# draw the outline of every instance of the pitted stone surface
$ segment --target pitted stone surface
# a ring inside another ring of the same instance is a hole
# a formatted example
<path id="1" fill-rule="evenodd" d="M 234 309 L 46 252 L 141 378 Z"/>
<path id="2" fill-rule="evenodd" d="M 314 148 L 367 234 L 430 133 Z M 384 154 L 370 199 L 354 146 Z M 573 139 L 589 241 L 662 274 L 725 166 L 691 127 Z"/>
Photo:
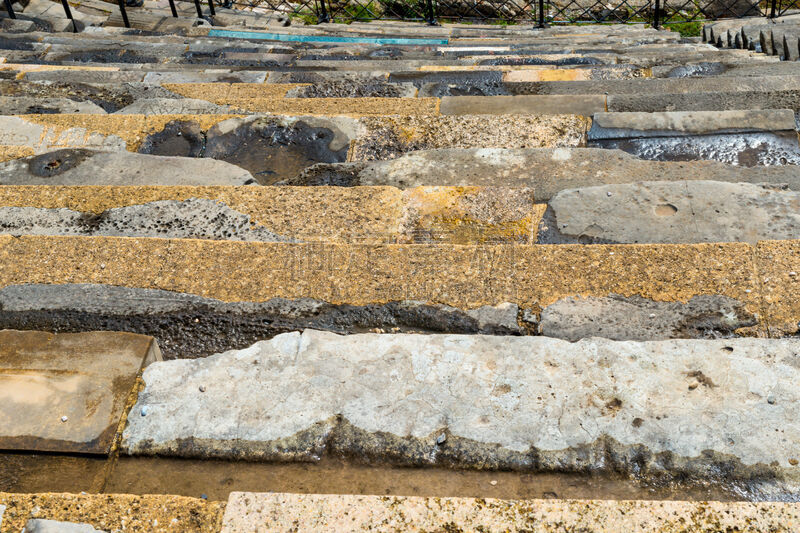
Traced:
<path id="1" fill-rule="evenodd" d="M 209 114 L 213 113 L 230 114 L 231 110 L 229 106 L 223 105 L 218 105 L 205 100 L 186 98 L 177 99 L 173 98 L 142 98 L 115 112 L 118 114 L 144 114 L 148 115 L 163 114 Z"/>
<path id="2" fill-rule="evenodd" d="M 716 533 L 727 530 L 770 531 L 777 533 L 788 533 L 800 527 L 800 510 L 795 503 L 755 503 L 663 501 L 559 500 L 505 500 L 481 498 L 437 498 L 382 496 L 234 492 L 230 496 L 223 520 L 222 533 L 250 533 L 264 527 L 276 533 L 300 531 L 441 531 L 443 526 L 454 531 L 479 531 L 487 533 L 534 531 L 538 533 L 561 533 L 571 531 L 606 533 L 628 531 L 643 533 L 682 533 L 688 531 L 703 533 Z"/>
<path id="3" fill-rule="evenodd" d="M 620 150 L 593 148 L 562 148 L 544 148 L 512 149 L 485 148 L 427 150 L 403 154 L 392 160 L 333 164 L 319 164 L 306 169 L 296 177 L 283 182 L 292 185 L 332 185 L 336 186 L 385 185 L 408 188 L 424 185 L 455 186 L 481 185 L 486 186 L 533 187 L 537 201 L 547 201 L 561 190 L 608 184 L 637 182 L 646 180 L 680 181 L 690 179 L 700 179 L 724 182 L 735 182 L 785 184 L 794 191 L 800 191 L 800 173 L 797 166 L 758 167 L 744 168 L 711 161 L 675 162 L 649 161 L 637 158 Z"/>
<path id="4" fill-rule="evenodd" d="M 262 226 L 256 225 L 249 216 L 234 210 L 223 203 L 213 200 L 192 198 L 184 201 L 157 201 L 144 204 L 109 209 L 99 214 L 88 214 L 65 208 L 47 209 L 32 207 L 0 207 L 0 232 L 15 235 L 29 234 L 36 235 L 96 235 L 173 238 L 194 238 L 276 242 L 293 242 L 291 238 L 279 235 Z"/>
<path id="5" fill-rule="evenodd" d="M 601 337 L 613 340 L 631 340 L 642 341 L 681 338 L 709 338 L 732 337 L 737 329 L 755 325 L 757 319 L 744 309 L 744 304 L 728 297 L 707 295 L 695 296 L 687 302 L 659 302 L 639 297 L 626 298 L 616 295 L 605 297 L 572 297 L 560 300 L 546 307 L 541 313 L 538 324 L 538 333 L 545 336 L 559 338 L 574 342 L 589 337 Z"/>
<path id="6" fill-rule="evenodd" d="M 730 339 L 617 342 L 595 338 L 574 343 L 548 338 L 441 335 L 340 335 L 308 330 L 279 336 L 247 348 L 192 361 L 172 361 L 150 365 L 142 376 L 145 384 L 124 431 L 122 448 L 126 453 L 312 462 L 327 454 L 341 454 L 371 461 L 418 465 L 434 464 L 486 469 L 506 468 L 536 471 L 620 472 L 640 476 L 682 476 L 704 482 L 738 485 L 745 494 L 763 497 L 780 489 L 789 501 L 798 497 L 797 457 L 800 428 L 796 420 L 799 340 Z"/>
<path id="7" fill-rule="evenodd" d="M 109 285 L 87 284 L 40 285 L 30 284 L 0 288 L 0 328 L 27 330 L 37 329 L 73 332 L 100 330 L 123 331 L 155 336 L 165 358 L 195 358 L 235 348 L 245 348 L 253 343 L 281 333 L 309 328 L 329 330 L 339 333 L 363 333 L 368 331 L 462 333 L 474 333 L 504 335 L 518 335 L 526 333 L 517 323 L 519 307 L 514 304 L 485 305 L 474 309 L 462 309 L 419 301 L 406 301 L 361 305 L 334 304 L 308 298 L 293 299 L 274 298 L 264 302 L 228 302 L 182 293 L 153 289 L 134 289 Z"/>
<path id="8" fill-rule="evenodd" d="M 0 96 L 0 109 L 4 115 L 31 114 L 83 113 L 86 114 L 105 114 L 106 112 L 103 108 L 91 102 L 74 101 L 66 98 L 41 98 L 25 96 L 18 96 L 12 97 Z"/>
<path id="9" fill-rule="evenodd" d="M 0 163 L 0 184 L 5 185 L 244 185 L 254 183 L 252 175 L 247 171 L 234 165 L 220 161 L 179 157 L 166 157 L 125 152 L 107 152 L 77 148 L 52 151 L 39 155 Z"/>
<path id="10" fill-rule="evenodd" d="M 760 240 L 794 239 L 800 234 L 800 192 L 748 184 L 693 180 L 680 182 L 645 182 L 564 190 L 550 200 L 551 216 L 546 215 L 540 226 L 538 242 L 543 243 L 672 243 L 737 241 L 754 243 Z"/>

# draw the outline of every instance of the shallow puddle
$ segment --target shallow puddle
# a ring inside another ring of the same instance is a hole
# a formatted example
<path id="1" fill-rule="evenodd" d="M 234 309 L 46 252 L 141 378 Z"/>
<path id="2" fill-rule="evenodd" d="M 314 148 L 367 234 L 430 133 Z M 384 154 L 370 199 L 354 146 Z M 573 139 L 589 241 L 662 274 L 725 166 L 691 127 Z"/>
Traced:
<path id="1" fill-rule="evenodd" d="M 365 466 L 338 460 L 327 460 L 317 463 L 296 463 L 288 464 L 122 457 L 112 462 L 100 457 L 21 454 L 2 454 L 0 458 L 0 492 L 91 492 L 149 494 L 170 494 L 226 500 L 231 491 L 425 496 L 474 497 L 513 499 L 555 498 L 580 499 L 625 499 L 733 500 L 733 495 L 712 487 L 688 487 L 673 486 L 645 487 L 635 481 L 619 477 L 566 474 L 539 474 L 453 470 L 434 468 L 404 468 Z"/>

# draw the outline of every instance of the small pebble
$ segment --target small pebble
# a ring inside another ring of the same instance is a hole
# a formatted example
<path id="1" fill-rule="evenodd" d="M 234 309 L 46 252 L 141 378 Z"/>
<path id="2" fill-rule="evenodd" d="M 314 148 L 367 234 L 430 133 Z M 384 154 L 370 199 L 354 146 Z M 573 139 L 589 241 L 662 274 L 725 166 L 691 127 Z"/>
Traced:
<path id="1" fill-rule="evenodd" d="M 204 385 L 200 385 L 199 387 L 199 391 L 201 392 L 205 392 L 206 391 L 206 387 Z"/>
<path id="2" fill-rule="evenodd" d="M 61 419 L 62 422 L 66 422 L 68 421 L 68 417 L 66 416 L 62 416 Z"/>
<path id="3" fill-rule="evenodd" d="M 773 395 L 769 395 L 767 398 L 767 402 L 772 405 L 774 405 L 776 402 L 775 398 Z"/>
<path id="4" fill-rule="evenodd" d="M 798 460 L 794 458 L 791 458 L 787 461 L 791 464 L 790 465 L 794 466 L 798 465 Z"/>
<path id="5" fill-rule="evenodd" d="M 612 194 L 609 190 L 607 193 L 608 198 L 609 197 L 613 196 L 612 195 Z"/>
<path id="6" fill-rule="evenodd" d="M 439 445 L 443 444 L 446 440 L 446 435 L 443 433 L 439 435 L 436 440 L 436 444 Z"/>
<path id="7" fill-rule="evenodd" d="M 649 313 L 649 318 L 653 319 L 654 318 L 657 316 L 653 313 L 651 313 L 650 315 Z"/>
<path id="8" fill-rule="evenodd" d="M 102 263 L 99 265 L 100 269 L 105 269 L 106 266 L 105 263 Z"/>
<path id="9" fill-rule="evenodd" d="M 790 273 L 789 271 L 789 276 L 790 276 L 794 277 L 797 276 L 797 273 L 793 271 L 791 271 Z"/>
<path id="10" fill-rule="evenodd" d="M 141 416 L 147 416 L 147 415 L 149 411 L 149 407 L 147 406 L 143 406 L 141 409 Z"/>
<path id="11" fill-rule="evenodd" d="M 497 485 L 498 482 L 496 480 L 492 480 L 491 482 L 490 480 L 490 485 L 494 486 Z"/>
<path id="12" fill-rule="evenodd" d="M 746 289 L 744 292 L 747 294 L 750 294 L 752 291 L 750 289 Z"/>
<path id="13" fill-rule="evenodd" d="M 206 500 L 208 499 L 207 495 L 203 493 L 204 494 L 201 494 L 200 498 Z"/>

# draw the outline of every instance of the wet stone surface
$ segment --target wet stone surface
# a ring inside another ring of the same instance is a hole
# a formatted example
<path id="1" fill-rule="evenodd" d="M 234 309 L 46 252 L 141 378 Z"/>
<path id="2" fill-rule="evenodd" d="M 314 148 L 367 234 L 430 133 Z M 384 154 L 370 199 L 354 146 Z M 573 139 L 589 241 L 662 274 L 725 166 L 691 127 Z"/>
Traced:
<path id="1" fill-rule="evenodd" d="M 269 185 L 281 180 L 293 177 L 309 166 L 321 162 L 328 163 L 346 161 L 349 146 L 346 136 L 342 134 L 334 124 L 323 119 L 304 118 L 286 121 L 264 117 L 249 121 L 233 120 L 234 126 L 218 125 L 208 131 L 204 156 L 232 163 L 251 172 L 259 184 Z"/>
<path id="2" fill-rule="evenodd" d="M 482 96 L 505 95 L 509 94 L 503 86 L 503 73 L 499 71 L 482 71 L 474 72 L 467 71 L 463 72 L 414 72 L 392 73 L 389 77 L 389 83 L 410 83 L 419 89 L 419 96 L 431 97 L 454 96 Z"/>
<path id="3" fill-rule="evenodd" d="M 194 295 L 151 289 L 135 289 L 103 285 L 21 285 L 0 289 L 0 328 L 73 332 L 100 330 L 123 331 L 154 335 L 165 358 L 195 358 L 245 346 L 281 333 L 311 328 L 343 333 L 357 333 L 378 330 L 400 332 L 478 333 L 504 335 L 519 335 L 527 332 L 517 323 L 519 308 L 512 304 L 486 306 L 471 310 L 463 310 L 443 305 L 412 301 L 394 302 L 361 306 L 331 304 L 311 299 L 290 300 L 277 298 L 261 303 L 227 303 Z"/>
<path id="4" fill-rule="evenodd" d="M 166 156 L 201 157 L 205 151 L 206 136 L 197 123 L 190 121 L 171 121 L 159 132 L 148 135 L 139 147 L 138 153 Z"/>

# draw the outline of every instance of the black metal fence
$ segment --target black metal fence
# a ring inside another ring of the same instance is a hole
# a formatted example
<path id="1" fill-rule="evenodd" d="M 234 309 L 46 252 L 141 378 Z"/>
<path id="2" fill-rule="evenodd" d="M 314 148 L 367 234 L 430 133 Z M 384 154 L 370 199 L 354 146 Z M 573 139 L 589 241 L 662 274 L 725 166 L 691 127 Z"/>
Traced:
<path id="1" fill-rule="evenodd" d="M 440 21 L 469 23 L 473 22 L 502 24 L 533 23 L 539 25 L 567 23 L 587 24 L 598 23 L 636 23 L 654 25 L 715 20 L 723 18 L 765 17 L 774 18 L 800 9 L 800 0 L 522 0 L 243 0 L 235 0 L 235 7 L 260 8 L 302 18 L 311 23 L 387 20 L 423 21 L 434 25 Z M 126 9 L 126 0 L 117 0 L 125 27 L 130 27 Z M 73 30 L 78 31 L 67 0 L 61 0 L 67 17 L 73 21 Z M 10 19 L 16 18 L 9 0 L 3 0 Z M 198 17 L 203 18 L 201 0 L 193 0 Z M 215 15 L 214 3 L 222 0 L 207 0 L 210 15 Z M 172 16 L 178 17 L 174 0 L 169 0 Z"/>
<path id="2" fill-rule="evenodd" d="M 800 10 L 800 0 L 767 0 L 760 2 L 749 0 L 530 0 L 275 0 L 237 0 L 236 4 L 245 7 L 260 7 L 303 18 L 308 22 L 345 22 L 379 20 L 470 22 L 505 24 L 526 23 L 558 24 L 563 23 L 637 23 L 654 25 L 758 16 L 771 17 L 781 16 L 793 10 Z"/>

